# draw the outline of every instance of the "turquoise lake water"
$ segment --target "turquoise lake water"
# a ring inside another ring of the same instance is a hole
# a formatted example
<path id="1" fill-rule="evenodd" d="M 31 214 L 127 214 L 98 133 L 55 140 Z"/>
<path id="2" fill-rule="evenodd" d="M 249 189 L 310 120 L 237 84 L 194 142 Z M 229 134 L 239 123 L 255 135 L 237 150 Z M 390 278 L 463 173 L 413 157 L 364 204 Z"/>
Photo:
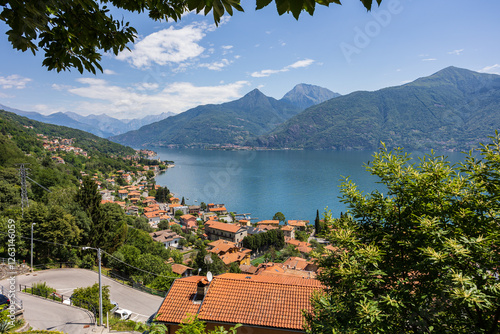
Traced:
<path id="1" fill-rule="evenodd" d="M 214 203 L 224 203 L 229 211 L 240 213 L 251 213 L 252 218 L 271 219 L 276 212 L 281 211 L 287 219 L 302 219 L 314 221 L 317 208 L 321 214 L 327 206 L 337 218 L 347 208 L 339 200 L 339 187 L 343 176 L 348 176 L 363 190 L 368 192 L 376 189 L 383 190 L 375 177 L 368 174 L 363 165 L 372 159 L 373 151 L 342 152 L 334 151 L 229 151 L 182 149 L 155 149 L 162 160 L 171 160 L 175 162 L 175 166 L 156 178 L 158 185 L 167 186 L 178 198 L 185 197 L 187 204 Z M 444 153 L 452 161 L 458 161 L 463 155 L 456 153 Z"/>

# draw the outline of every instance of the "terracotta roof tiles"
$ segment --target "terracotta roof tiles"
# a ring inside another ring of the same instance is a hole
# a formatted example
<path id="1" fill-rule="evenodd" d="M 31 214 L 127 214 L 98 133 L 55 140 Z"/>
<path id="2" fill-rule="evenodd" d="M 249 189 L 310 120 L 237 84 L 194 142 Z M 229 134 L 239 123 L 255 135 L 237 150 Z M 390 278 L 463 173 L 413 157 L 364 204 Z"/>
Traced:
<path id="1" fill-rule="evenodd" d="M 311 310 L 310 298 L 313 291 L 322 289 L 318 280 L 289 277 L 260 276 L 241 274 L 224 274 L 215 277 L 211 283 L 201 306 L 194 304 L 192 300 L 196 291 L 196 282 L 203 277 L 197 276 L 176 280 L 171 288 L 158 312 L 158 320 L 169 323 L 179 323 L 190 313 L 198 313 L 199 319 L 210 322 L 239 323 L 248 325 L 297 330 L 303 330 L 303 321 L 302 310 Z"/>

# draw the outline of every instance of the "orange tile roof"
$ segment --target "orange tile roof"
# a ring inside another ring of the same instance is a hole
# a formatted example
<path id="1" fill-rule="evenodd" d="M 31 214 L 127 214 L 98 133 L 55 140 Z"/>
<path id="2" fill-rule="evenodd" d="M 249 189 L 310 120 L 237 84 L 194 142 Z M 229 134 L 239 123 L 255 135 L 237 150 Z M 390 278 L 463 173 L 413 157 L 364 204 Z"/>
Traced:
<path id="1" fill-rule="evenodd" d="M 223 253 L 224 253 L 233 248 L 236 248 L 236 244 L 230 241 L 219 239 L 208 244 L 208 246 L 212 246 L 213 248 L 208 251 L 216 254 Z"/>
<path id="2" fill-rule="evenodd" d="M 248 253 L 244 252 L 236 252 L 232 253 L 227 253 L 221 256 L 219 256 L 222 261 L 227 265 L 228 265 L 234 262 L 238 262 L 242 260 L 247 256 L 249 256 Z"/>
<path id="3" fill-rule="evenodd" d="M 309 222 L 308 220 L 288 220 L 288 225 L 296 226 L 301 227 L 305 227 Z"/>
<path id="4" fill-rule="evenodd" d="M 191 269 L 192 271 L 193 268 L 180 264 L 175 263 L 171 265 L 172 271 L 173 272 L 180 275 L 184 274 L 185 271 L 189 269 Z"/>
<path id="5" fill-rule="evenodd" d="M 158 311 L 158 320 L 170 323 L 180 323 L 190 314 L 196 314 L 200 306 L 200 304 L 193 303 L 193 299 L 197 288 L 197 282 L 204 277 L 200 276 L 192 276 L 182 279 L 176 279 L 172 285 L 168 293 Z"/>
<path id="6" fill-rule="evenodd" d="M 309 263 L 308 261 L 302 258 L 298 257 L 289 257 L 283 264 L 284 266 L 289 267 L 295 269 L 304 270 L 307 266 Z"/>
<path id="7" fill-rule="evenodd" d="M 198 313 L 199 320 L 227 323 L 241 323 L 245 325 L 296 330 L 303 331 L 303 321 L 302 310 L 311 310 L 310 298 L 313 292 L 321 289 L 321 283 L 314 279 L 307 279 L 284 276 L 279 277 L 269 276 L 261 276 L 241 274 L 225 274 L 214 277 L 201 306 L 194 304 L 192 300 L 196 291 L 196 282 L 203 277 L 195 276 L 183 279 L 177 279 L 172 286 L 158 312 L 158 320 L 169 323 L 179 323 L 189 314 Z"/>
<path id="8" fill-rule="evenodd" d="M 299 252 L 303 253 L 308 254 L 314 250 L 310 247 L 304 246 L 300 246 L 296 248 L 300 251 Z"/>
<path id="9" fill-rule="evenodd" d="M 228 210 L 224 207 L 219 207 L 221 208 L 210 208 L 209 211 L 212 212 L 226 211 Z"/>
<path id="10" fill-rule="evenodd" d="M 242 228 L 240 225 L 236 225 L 227 223 L 224 223 L 216 221 L 210 221 L 210 224 L 206 225 L 209 227 L 215 229 L 229 232 L 236 233 Z"/>
<path id="11" fill-rule="evenodd" d="M 294 227 L 293 227 L 289 225 L 285 226 L 284 225 L 281 229 L 285 231 L 290 231 L 294 230 Z"/>
<path id="12" fill-rule="evenodd" d="M 152 218 L 161 216 L 159 215 L 161 214 L 157 211 L 154 211 L 152 212 L 145 212 L 144 215 L 148 218 Z"/>
<path id="13" fill-rule="evenodd" d="M 257 221 L 257 225 L 279 225 L 279 220 L 263 220 L 258 222 Z"/>
<path id="14" fill-rule="evenodd" d="M 289 239 L 291 240 L 287 240 L 286 243 L 289 244 L 293 245 L 297 247 L 310 247 L 311 245 L 309 243 L 300 241 L 295 239 Z"/>
<path id="15" fill-rule="evenodd" d="M 196 219 L 196 217 L 190 214 L 188 214 L 180 216 L 180 218 L 185 220 L 192 219 Z"/>

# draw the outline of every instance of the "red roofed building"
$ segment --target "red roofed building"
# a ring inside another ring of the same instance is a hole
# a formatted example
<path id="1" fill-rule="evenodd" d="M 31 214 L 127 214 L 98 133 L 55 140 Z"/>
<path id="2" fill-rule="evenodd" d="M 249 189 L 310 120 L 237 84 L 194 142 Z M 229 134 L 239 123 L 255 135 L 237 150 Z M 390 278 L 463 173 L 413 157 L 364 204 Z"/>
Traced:
<path id="1" fill-rule="evenodd" d="M 313 292 L 323 289 L 319 280 L 280 276 L 258 276 L 242 274 L 223 274 L 213 278 L 212 282 L 208 282 L 204 277 L 194 276 L 175 280 L 157 313 L 157 320 L 167 325 L 169 333 L 175 333 L 179 324 L 190 315 L 195 315 L 207 324 L 207 329 L 211 330 L 216 326 L 222 325 L 228 328 L 238 323 L 244 324 L 238 331 L 242 333 L 267 334 L 279 334 L 303 332 L 304 319 L 302 311 L 312 311 L 310 300 Z"/>
<path id="2" fill-rule="evenodd" d="M 205 225 L 205 233 L 209 240 L 217 240 L 221 239 L 226 240 L 233 242 L 239 247 L 242 239 L 248 235 L 246 229 L 239 225 L 224 223 L 216 221 L 207 221 Z"/>
<path id="3" fill-rule="evenodd" d="M 223 214 L 227 213 L 227 209 L 224 207 L 213 207 L 215 208 L 210 208 L 209 211 L 210 212 L 216 213 Z"/>
<path id="4" fill-rule="evenodd" d="M 307 220 L 288 220 L 288 225 L 295 227 L 295 229 L 303 231 L 306 229 L 306 225 L 310 222 Z"/>

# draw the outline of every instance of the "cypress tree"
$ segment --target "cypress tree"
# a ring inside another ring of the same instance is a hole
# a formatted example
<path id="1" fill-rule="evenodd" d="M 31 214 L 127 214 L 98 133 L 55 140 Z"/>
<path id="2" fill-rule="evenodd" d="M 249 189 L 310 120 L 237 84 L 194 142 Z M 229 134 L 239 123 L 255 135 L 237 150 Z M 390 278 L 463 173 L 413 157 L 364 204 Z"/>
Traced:
<path id="1" fill-rule="evenodd" d="M 315 220 L 315 233 L 317 236 L 320 232 L 321 227 L 320 224 L 319 214 L 319 210 L 317 210 L 317 214 Z"/>

